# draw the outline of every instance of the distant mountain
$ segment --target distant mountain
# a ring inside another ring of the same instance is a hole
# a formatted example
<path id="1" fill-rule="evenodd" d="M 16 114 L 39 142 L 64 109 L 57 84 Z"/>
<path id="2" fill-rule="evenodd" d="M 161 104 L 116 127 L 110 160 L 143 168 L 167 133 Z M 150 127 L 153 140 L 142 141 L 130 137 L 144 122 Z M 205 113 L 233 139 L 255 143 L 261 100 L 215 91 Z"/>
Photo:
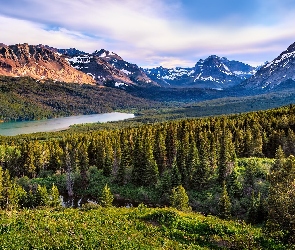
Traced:
<path id="1" fill-rule="evenodd" d="M 79 83 L 83 83 L 94 84 L 95 82 L 92 77 L 82 72 L 75 69 L 59 54 L 43 46 L 37 45 L 30 45 L 26 44 L 21 44 L 11 45 L 7 46 L 2 44 L 0 47 L 0 75 L 7 76 L 19 77 L 24 76 L 28 76 L 38 80 L 48 79 L 52 79 L 58 81 Z"/>
<path id="2" fill-rule="evenodd" d="M 48 46 L 49 45 L 45 45 L 39 44 L 40 47 L 44 47 L 53 51 L 60 54 L 70 56 L 78 56 L 87 54 L 86 52 L 78 50 L 75 48 L 64 49 L 60 49 Z"/>
<path id="3" fill-rule="evenodd" d="M 204 60 L 200 60 L 196 63 L 195 67 L 189 68 L 183 68 L 179 67 L 170 69 L 159 67 L 151 69 L 146 69 L 145 71 L 150 78 L 158 83 L 163 86 L 169 86 L 187 87 L 210 88 L 222 89 L 237 85 L 241 83 L 244 80 L 252 76 L 256 72 L 256 68 L 244 63 L 236 61 L 231 61 L 224 57 L 221 58 L 217 56 L 213 55 Z"/>
<path id="4" fill-rule="evenodd" d="M 240 85 L 245 89 L 252 90 L 261 90 L 266 91 L 281 88 L 279 87 L 286 88 L 287 86 L 291 87 L 290 85 L 295 79 L 295 43 L 292 44 L 276 58 L 262 67 L 257 72 L 257 73 L 247 80 Z"/>
<path id="5" fill-rule="evenodd" d="M 79 50 L 71 49 L 72 51 L 59 49 L 58 52 L 64 54 L 69 62 L 74 68 L 92 76 L 95 81 L 99 84 L 118 87 L 131 86 L 158 86 L 158 84 L 148 77 L 144 71 L 135 64 L 130 63 L 122 59 L 118 54 L 102 49 L 94 52 L 90 54 L 83 52 L 74 54 Z"/>

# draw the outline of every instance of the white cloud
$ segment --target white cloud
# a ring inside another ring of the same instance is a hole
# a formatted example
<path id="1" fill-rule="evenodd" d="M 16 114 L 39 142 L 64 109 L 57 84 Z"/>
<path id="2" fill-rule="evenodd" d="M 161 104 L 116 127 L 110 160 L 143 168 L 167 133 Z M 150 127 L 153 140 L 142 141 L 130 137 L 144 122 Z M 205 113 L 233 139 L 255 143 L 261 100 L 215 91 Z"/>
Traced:
<path id="1" fill-rule="evenodd" d="M 0 31 L 2 35 L 1 42 L 8 45 L 12 44 L 23 43 L 27 43 L 35 45 L 40 44 L 44 44 L 61 48 L 65 48 L 74 47 L 79 45 L 79 48 L 87 50 L 92 47 L 93 48 L 99 46 L 103 47 L 107 45 L 102 41 L 91 39 L 82 34 L 78 32 L 68 30 L 64 28 L 61 28 L 57 30 L 46 30 L 43 25 L 38 24 L 27 21 L 21 20 L 0 16 L 0 23 L 3 23 L 7 24 L 0 27 Z M 88 51 L 91 52 L 92 50 Z"/>
<path id="2" fill-rule="evenodd" d="M 258 53 L 272 56 L 286 48 L 295 37 L 295 32 L 293 25 L 295 12 L 290 8 L 279 8 L 281 15 L 281 19 L 271 25 L 259 24 L 254 26 L 233 24 L 226 20 L 217 24 L 208 24 L 189 20 L 180 14 L 181 6 L 178 1 L 152 0 L 135 1 L 131 0 L 58 0 L 45 1 L 33 0 L 10 0 L 9 3 L 2 5 L 0 11 L 0 23 L 6 23 L 0 26 L 3 42 L 7 44 L 26 42 L 33 44 L 41 43 L 61 48 L 74 47 L 89 52 L 102 48 L 111 50 L 119 54 L 125 59 L 143 66 L 149 65 L 192 66 L 198 59 L 211 54 L 234 57 L 236 55 L 246 60 L 255 62 L 255 56 L 259 59 Z M 273 58 L 265 58 L 266 61 Z"/>

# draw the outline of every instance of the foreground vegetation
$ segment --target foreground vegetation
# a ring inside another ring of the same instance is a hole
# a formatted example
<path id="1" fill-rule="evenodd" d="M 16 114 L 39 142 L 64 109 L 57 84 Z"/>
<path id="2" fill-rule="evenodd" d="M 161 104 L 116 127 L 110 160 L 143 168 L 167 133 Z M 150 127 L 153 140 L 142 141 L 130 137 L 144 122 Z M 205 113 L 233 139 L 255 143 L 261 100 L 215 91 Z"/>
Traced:
<path id="1" fill-rule="evenodd" d="M 205 249 L 291 249 L 290 247 L 272 239 L 263 233 L 261 229 L 249 226 L 242 222 L 226 221 L 210 216 L 206 217 L 197 213 L 186 213 L 164 208 L 160 209 L 149 209 L 142 205 L 137 208 L 105 208 L 87 205 L 80 209 L 65 209 L 61 208 L 14 211 L 8 212 L 0 212 L 0 235 L 1 249 L 84 249 Z"/>

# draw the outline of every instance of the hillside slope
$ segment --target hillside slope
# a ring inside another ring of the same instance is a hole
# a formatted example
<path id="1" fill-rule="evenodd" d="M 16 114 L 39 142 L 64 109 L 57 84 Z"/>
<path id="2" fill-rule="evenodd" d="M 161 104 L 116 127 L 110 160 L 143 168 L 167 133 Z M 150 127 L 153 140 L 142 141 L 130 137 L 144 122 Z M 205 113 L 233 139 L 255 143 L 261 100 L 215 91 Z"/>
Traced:
<path id="1" fill-rule="evenodd" d="M 51 79 L 57 81 L 80 83 L 94 84 L 95 82 L 92 77 L 82 72 L 75 69 L 59 54 L 52 51 L 42 46 L 29 45 L 25 43 L 26 44 L 19 44 L 7 46 L 0 46 L 0 75 L 17 77 L 28 76 L 38 80 Z"/>
<path id="2" fill-rule="evenodd" d="M 30 120 L 63 116 L 83 114 L 102 113 L 108 112 L 119 109 L 144 108 L 151 106 L 157 106 L 156 102 L 148 101 L 141 98 L 135 97 L 121 90 L 93 85 L 85 84 L 62 83 L 62 82 L 45 81 L 41 84 L 33 79 L 28 77 L 15 78 L 2 76 L 0 79 L 0 120 L 8 121 L 11 120 Z"/>
<path id="3" fill-rule="evenodd" d="M 295 43 L 293 43 L 284 51 L 276 58 L 262 67 L 260 69 L 257 73 L 247 80 L 242 83 L 241 86 L 242 88 L 247 90 L 266 91 L 270 91 L 273 89 L 279 90 L 281 84 L 284 89 L 286 84 L 282 84 L 289 80 L 295 81 Z"/>

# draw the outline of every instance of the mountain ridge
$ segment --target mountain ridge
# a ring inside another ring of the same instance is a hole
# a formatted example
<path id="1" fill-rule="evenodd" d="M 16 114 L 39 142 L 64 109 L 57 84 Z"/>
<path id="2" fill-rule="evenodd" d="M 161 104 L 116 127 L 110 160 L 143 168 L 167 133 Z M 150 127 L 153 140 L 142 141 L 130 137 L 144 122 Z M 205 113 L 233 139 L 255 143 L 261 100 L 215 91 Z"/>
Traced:
<path id="1" fill-rule="evenodd" d="M 93 77 L 97 84 L 110 86 L 124 88 L 128 86 L 142 86 L 146 87 L 153 86 L 158 86 L 158 84 L 149 78 L 143 70 L 135 64 L 130 63 L 124 60 L 122 57 L 115 53 L 104 49 L 97 50 L 92 53 L 82 53 L 74 55 L 69 55 L 69 53 L 66 53 L 59 49 L 58 52 L 61 53 L 65 53 L 64 55 L 69 63 L 76 69 L 81 71 Z"/>
<path id="2" fill-rule="evenodd" d="M 29 45 L 26 43 L 22 44 L 8 45 L 0 43 L 0 75 L 17 77 L 24 76 L 29 76 L 37 80 L 52 79 L 58 81 L 81 83 L 95 84 L 125 89 L 130 86 L 141 87 L 157 87 L 161 86 L 168 87 L 193 88 L 223 90 L 228 92 L 233 91 L 240 91 L 246 93 L 253 91 L 258 91 L 263 92 L 278 89 L 280 88 L 280 84 L 287 81 L 282 88 L 286 88 L 293 83 L 287 80 L 295 80 L 295 43 L 291 44 L 288 48 L 272 61 L 260 67 L 254 67 L 239 61 L 230 60 L 225 57 L 221 57 L 212 55 L 205 59 L 201 59 L 196 63 L 194 67 L 188 67 L 164 68 L 162 66 L 150 69 L 144 69 L 135 64 L 126 61 L 116 53 L 103 49 L 96 50 L 92 53 L 87 53 L 76 48 L 62 49 L 53 48 L 47 45 Z"/>
<path id="3" fill-rule="evenodd" d="M 241 82 L 241 87 L 245 89 L 249 89 L 261 91 L 268 91 L 272 89 L 277 88 L 284 82 L 288 80 L 295 80 L 295 43 L 293 43 L 284 51 L 280 55 L 270 62 L 266 64 L 259 69 L 256 74 L 242 83 Z"/>
<path id="4" fill-rule="evenodd" d="M 53 51 L 41 46 L 35 45 L 29 45 L 26 43 L 22 44 L 18 44 L 6 46 L 0 46 L 0 75 L 17 77 L 24 76 L 28 76 L 33 78 L 37 80 L 52 79 L 56 81 L 93 84 L 95 83 L 93 79 L 88 75 L 75 69 L 61 56 Z"/>
<path id="5" fill-rule="evenodd" d="M 188 87 L 207 88 L 211 88 L 222 89 L 231 87 L 240 84 L 244 80 L 250 77 L 256 72 L 256 68 L 244 63 L 237 61 L 233 60 L 229 60 L 224 57 L 219 57 L 215 55 L 212 55 L 205 59 L 206 60 L 201 59 L 196 63 L 194 67 L 190 67 L 184 68 L 180 67 L 172 68 L 168 69 L 168 68 L 159 67 L 151 69 L 145 69 L 146 73 L 154 80 L 159 82 L 163 86 L 175 86 Z"/>

